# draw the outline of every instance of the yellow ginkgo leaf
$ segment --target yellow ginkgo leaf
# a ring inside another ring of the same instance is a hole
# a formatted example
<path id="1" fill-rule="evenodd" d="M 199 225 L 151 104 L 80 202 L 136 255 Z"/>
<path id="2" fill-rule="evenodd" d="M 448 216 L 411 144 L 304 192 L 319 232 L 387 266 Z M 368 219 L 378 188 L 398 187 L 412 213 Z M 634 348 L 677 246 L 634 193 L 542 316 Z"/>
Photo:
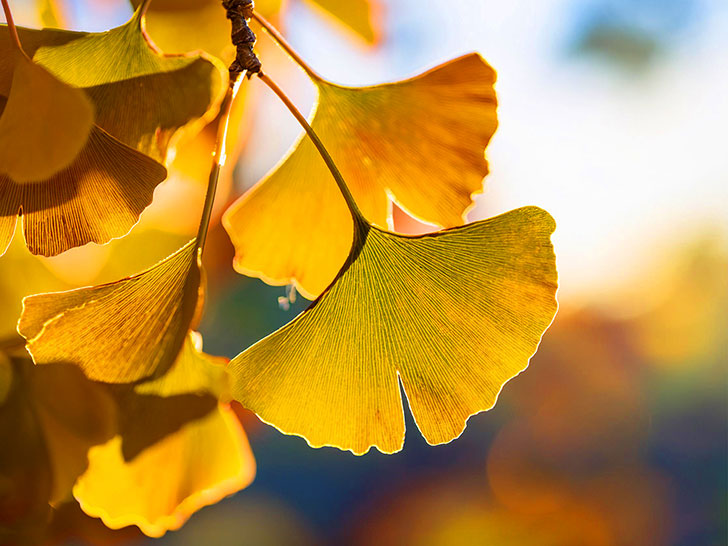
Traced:
<path id="1" fill-rule="evenodd" d="M 172 368 L 161 377 L 140 384 L 119 386 L 114 389 L 117 401 L 121 409 L 119 433 L 122 438 L 122 456 L 128 461 L 134 458 L 145 449 L 192 421 L 203 417 L 218 407 L 218 400 L 227 390 L 228 377 L 225 367 L 227 360 L 201 353 L 201 337 L 196 332 L 190 332 Z"/>
<path id="2" fill-rule="evenodd" d="M 84 92 L 60 81 L 45 69 L 32 62 L 18 51 L 11 54 L 15 59 L 12 82 L 4 109 L 0 117 L 0 176 L 6 175 L 18 183 L 25 183 L 45 180 L 71 164 L 85 145 L 94 122 L 94 108 Z"/>
<path id="3" fill-rule="evenodd" d="M 373 445 L 387 454 L 401 449 L 404 439 L 404 422 L 399 380 L 405 390 L 414 419 L 429 444 L 447 443 L 461 434 L 470 415 L 492 408 L 504 383 L 524 370 L 556 312 L 557 273 L 550 237 L 555 225 L 552 218 L 540 208 L 526 207 L 477 223 L 417 237 L 395 235 L 359 221 L 350 257 L 333 284 L 305 311 L 294 320 L 234 358 L 229 367 L 234 398 L 285 433 L 301 435 L 314 447 L 332 445 L 361 455 Z"/>
<path id="4" fill-rule="evenodd" d="M 108 284 L 61 292 L 26 297 L 17 330 L 27 339 L 27 347 L 37 365 L 60 360 L 76 363 L 90 379 L 112 383 L 126 383 L 163 374 L 175 361 L 192 322 L 199 301 L 200 270 L 197 246 L 194 239 L 177 252 L 140 274 Z"/>
<path id="5" fill-rule="evenodd" d="M 309 3 L 315 7 L 323 10 L 354 32 L 368 43 L 373 44 L 379 40 L 380 34 L 379 21 L 377 15 L 381 10 L 378 0 L 309 0 Z"/>
<path id="6" fill-rule="evenodd" d="M 31 253 L 52 256 L 90 242 L 103 243 L 126 234 L 137 222 L 142 211 L 152 202 L 154 188 L 166 178 L 166 170 L 161 164 L 118 141 L 98 127 L 93 127 L 84 147 L 69 167 L 48 178 L 25 184 L 19 183 L 4 175 L 0 175 L 0 256 L 6 251 L 13 237 L 19 215 L 22 215 L 23 228 L 26 243 Z M 5 100 L 0 96 L 0 113 L 4 106 Z"/>
<path id="7" fill-rule="evenodd" d="M 143 14 L 140 7 L 126 24 L 106 32 L 96 33 L 73 32 L 53 29 L 35 30 L 18 28 L 19 36 L 25 50 L 31 58 L 67 84 L 84 89 L 96 107 L 96 123 L 120 141 L 160 161 L 166 160 L 169 146 L 180 129 L 191 126 L 199 128 L 212 119 L 216 113 L 226 88 L 227 71 L 220 61 L 202 54 L 164 55 L 148 40 L 143 27 Z M 7 38 L 7 27 L 0 25 L 0 94 L 2 90 L 2 73 L 8 71 L 8 61 L 4 59 L 5 50 L 11 47 Z"/>
<path id="8" fill-rule="evenodd" d="M 86 514 L 101 518 L 107 526 L 115 529 L 128 525 L 136 525 L 149 536 L 162 536 L 166 531 L 177 529 L 197 510 L 245 487 L 252 481 L 255 473 L 255 463 L 243 430 L 233 412 L 226 406 L 216 404 L 204 417 L 193 421 L 149 447 L 129 461 L 124 455 L 122 443 L 127 440 L 123 434 L 89 452 L 89 468 L 74 487 L 74 494 Z M 176 396 L 206 390 L 213 393 L 223 388 L 225 369 L 195 347 L 189 337 L 178 360 L 166 375 L 156 380 L 135 387 L 136 392 L 166 396 Z M 153 421 L 165 421 L 169 417 L 164 413 L 148 414 L 134 424 L 137 429 L 144 429 Z"/>
<path id="9" fill-rule="evenodd" d="M 10 364 L 12 380 L 5 398 L 0 404 L 0 511 L 0 544 L 36 543 L 46 524 L 49 504 L 70 498 L 72 483 L 86 470 L 88 449 L 93 445 L 105 443 L 116 435 L 114 403 L 101 386 L 90 382 L 77 367 L 67 364 L 56 364 L 36 368 L 27 356 L 0 354 L 0 369 Z"/>
<path id="10" fill-rule="evenodd" d="M 349 88 L 314 79 L 319 91 L 319 102 L 311 124 L 341 170 L 360 209 L 369 220 L 382 227 L 387 227 L 390 213 L 388 194 L 410 213 L 427 222 L 449 227 L 462 224 L 465 212 L 472 206 L 472 194 L 480 191 L 487 168 L 484 151 L 497 126 L 494 86 L 495 73 L 478 54 L 471 54 L 445 64 L 415 78 L 397 83 L 361 88 Z M 345 203 L 323 161 L 308 138 L 302 138 L 289 155 L 275 170 L 231 206 L 222 220 L 237 250 L 234 265 L 239 272 L 260 277 L 272 284 L 294 283 L 307 298 L 319 295 L 333 279 L 346 258 L 352 241 L 353 225 Z"/>

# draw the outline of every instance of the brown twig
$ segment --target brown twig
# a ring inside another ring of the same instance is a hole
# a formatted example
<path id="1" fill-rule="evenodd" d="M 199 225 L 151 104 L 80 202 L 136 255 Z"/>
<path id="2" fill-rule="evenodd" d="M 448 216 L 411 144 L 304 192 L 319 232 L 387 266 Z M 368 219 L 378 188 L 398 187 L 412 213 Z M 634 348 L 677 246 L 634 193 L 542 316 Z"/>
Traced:
<path id="1" fill-rule="evenodd" d="M 253 49 L 256 41 L 256 35 L 249 27 L 248 22 L 252 16 L 254 8 L 253 0 L 222 0 L 222 7 L 226 10 L 227 18 L 231 20 L 232 27 L 231 34 L 231 40 L 236 49 L 236 58 L 229 67 L 231 82 L 240 74 L 245 73 L 250 77 L 253 73 L 258 73 L 261 69 L 261 63 Z"/>

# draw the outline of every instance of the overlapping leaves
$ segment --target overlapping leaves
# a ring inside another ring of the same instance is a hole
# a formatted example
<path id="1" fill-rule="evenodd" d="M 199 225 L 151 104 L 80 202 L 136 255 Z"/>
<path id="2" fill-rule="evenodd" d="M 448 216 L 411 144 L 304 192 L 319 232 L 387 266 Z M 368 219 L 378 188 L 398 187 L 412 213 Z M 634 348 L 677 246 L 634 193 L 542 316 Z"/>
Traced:
<path id="1" fill-rule="evenodd" d="M 162 163 L 181 129 L 200 126 L 214 114 L 224 89 L 225 73 L 220 62 L 197 55 L 162 56 L 145 37 L 140 9 L 127 24 L 105 33 L 81 33 L 50 29 L 40 31 L 20 28 L 19 33 L 27 58 L 13 44 L 7 26 L 0 26 L 0 115 L 1 141 L 13 142 L 2 153 L 13 157 L 0 168 L 0 191 L 4 197 L 0 210 L 0 253 L 5 251 L 15 231 L 18 215 L 22 214 L 26 240 L 32 252 L 50 256 L 89 242 L 103 243 L 127 233 L 152 199 L 153 190 L 167 175 Z"/>
<path id="2" fill-rule="evenodd" d="M 101 518 L 108 527 L 117 528 L 132 524 L 137 525 L 149 536 L 160 536 L 169 530 L 177 529 L 197 510 L 245 487 L 253 480 L 255 464 L 243 429 L 228 406 L 218 404 L 218 398 L 227 391 L 227 376 L 223 361 L 201 353 L 199 336 L 192 334 L 187 337 L 181 353 L 172 368 L 161 378 L 131 387 L 116 388 L 116 394 L 123 418 L 119 434 L 106 444 L 95 447 L 89 453 L 89 468 L 74 487 L 74 494 L 87 514 Z M 150 436 L 150 430 L 162 433 L 157 437 Z"/>
<path id="3" fill-rule="evenodd" d="M 91 446 L 107 442 L 116 432 L 116 411 L 112 400 L 102 387 L 89 382 L 77 367 L 67 363 L 58 363 L 38 368 L 25 356 L 0 352 L 0 484 L 0 543 L 12 544 L 38 541 L 48 517 L 49 504 L 61 502 L 70 496 L 71 488 L 78 476 L 85 471 L 87 464 L 87 451 Z"/>
<path id="4" fill-rule="evenodd" d="M 311 124 L 335 160 L 364 215 L 375 224 L 386 228 L 390 214 L 389 196 L 393 197 L 403 208 L 424 221 L 447 227 L 462 224 L 464 214 L 472 205 L 472 194 L 480 191 L 487 168 L 484 151 L 497 126 L 494 87 L 495 73 L 479 55 L 471 54 L 447 63 L 413 79 L 391 84 L 360 88 L 341 87 L 315 78 L 319 93 L 319 101 Z M 295 283 L 302 293 L 311 298 L 320 294 L 333 279 L 346 258 L 352 241 L 353 225 L 347 208 L 322 160 L 309 140 L 303 137 L 284 161 L 269 175 L 235 203 L 225 214 L 224 224 L 236 248 L 235 268 L 241 273 L 258 276 L 273 284 Z"/>
<path id="5" fill-rule="evenodd" d="M 27 340 L 27 347 L 38 365 L 61 359 L 76 363 L 90 379 L 112 383 L 126 383 L 163 374 L 174 362 L 191 325 L 199 302 L 200 270 L 196 240 L 191 240 L 187 245 L 151 268 L 137 275 L 108 284 L 62 292 L 35 295 L 25 299 L 18 330 Z"/>

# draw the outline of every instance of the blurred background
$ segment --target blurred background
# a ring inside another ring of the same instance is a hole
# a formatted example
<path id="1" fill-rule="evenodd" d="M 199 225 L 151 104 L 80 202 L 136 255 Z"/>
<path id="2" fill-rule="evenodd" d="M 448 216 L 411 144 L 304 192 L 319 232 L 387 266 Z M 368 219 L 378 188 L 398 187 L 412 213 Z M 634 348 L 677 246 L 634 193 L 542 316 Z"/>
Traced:
<path id="1" fill-rule="evenodd" d="M 471 418 L 461 438 L 445 446 L 428 447 L 409 416 L 404 451 L 388 457 L 377 452 L 358 457 L 329 448 L 310 449 L 302 438 L 284 436 L 238 407 L 257 461 L 257 478 L 246 490 L 193 516 L 186 526 L 155 542 L 172 545 L 420 544 L 425 545 L 715 545 L 728 543 L 728 260 L 728 4 L 723 0 L 382 0 L 367 2 L 369 18 L 347 26 L 305 0 L 259 1 L 306 60 L 325 77 L 342 84 L 370 84 L 404 78 L 466 52 L 477 50 L 498 72 L 499 128 L 487 151 L 491 172 L 469 218 L 474 221 L 531 203 L 547 209 L 559 223 L 554 239 L 560 275 L 559 313 L 527 371 L 507 384 L 495 409 Z M 21 295 L 112 280 L 138 271 L 172 252 L 195 231 L 209 166 L 210 130 L 181 145 L 169 177 L 130 236 L 102 247 L 91 245 L 52 259 L 34 259 L 17 243 L 0 263 L 0 301 L 4 306 L 3 332 L 14 327 Z M 289 305 L 287 289 L 237 275 L 231 268 L 232 247 L 218 223 L 212 229 L 206 257 L 210 295 L 201 329 L 207 353 L 231 357 L 294 317 L 308 304 L 301 296 Z M 298 136 L 298 126 L 259 82 L 250 84 L 240 99 L 231 151 L 239 160 L 226 174 L 218 196 L 217 213 L 272 168 Z M 135 528 L 112 532 L 67 506 L 56 521 L 57 543 L 151 544 Z M 132 12 L 126 0 L 59 1 L 64 25 L 81 30 L 102 30 L 123 23 Z M 260 55 L 268 70 L 306 112 L 316 93 L 303 74 L 263 36 L 259 37 Z M 47 23 L 34 2 L 14 2 L 17 22 L 31 27 Z M 150 16 L 149 34 L 168 52 L 181 29 L 165 29 Z M 228 31 L 221 9 L 216 25 L 199 29 L 201 40 L 220 41 L 219 28 Z M 394 226 L 415 233 L 429 229 L 397 212 Z"/>

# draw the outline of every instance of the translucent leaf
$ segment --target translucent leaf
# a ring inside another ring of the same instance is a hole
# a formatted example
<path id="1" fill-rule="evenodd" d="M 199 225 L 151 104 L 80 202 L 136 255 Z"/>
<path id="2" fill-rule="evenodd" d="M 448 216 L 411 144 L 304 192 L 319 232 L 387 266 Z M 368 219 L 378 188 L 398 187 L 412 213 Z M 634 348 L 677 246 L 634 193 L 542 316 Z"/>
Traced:
<path id="1" fill-rule="evenodd" d="M 471 54 L 445 64 L 415 78 L 398 83 L 350 89 L 318 80 L 319 102 L 312 124 L 342 172 L 360 208 L 368 219 L 381 227 L 387 227 L 390 213 L 388 194 L 410 213 L 427 222 L 448 227 L 462 224 L 465 212 L 472 206 L 472 194 L 481 190 L 483 178 L 487 172 L 484 150 L 496 128 L 496 102 L 493 86 L 496 74 L 477 54 Z M 239 272 L 260 277 L 272 284 L 282 285 L 294 282 L 303 294 L 309 297 L 319 295 L 333 279 L 346 258 L 352 241 L 353 226 L 349 213 L 333 179 L 309 139 L 303 138 L 275 170 L 231 206 L 224 216 L 224 224 L 236 248 L 235 267 Z"/>
<path id="2" fill-rule="evenodd" d="M 110 396 L 97 385 L 92 383 L 72 364 L 54 364 L 38 368 L 33 367 L 33 390 L 32 395 L 36 405 L 37 416 L 43 428 L 53 474 L 53 489 L 50 499 L 51 503 L 62 501 L 68 496 L 77 477 L 85 471 L 87 462 L 86 455 L 90 446 L 102 443 L 114 436 L 116 429 L 115 407 Z"/>
<path id="3" fill-rule="evenodd" d="M 308 0 L 311 4 L 323 10 L 354 32 L 368 43 L 372 44 L 378 41 L 380 32 L 377 19 L 374 14 L 379 11 L 378 0 Z"/>
<path id="4" fill-rule="evenodd" d="M 131 386 L 125 385 L 115 389 L 116 397 L 121 408 L 120 434 L 122 438 L 122 453 L 126 461 L 133 459 L 145 449 L 194 420 L 202 418 L 217 407 L 218 399 L 227 388 L 227 376 L 224 359 L 216 359 L 201 352 L 201 339 L 197 333 L 190 333 L 187 337 L 184 345 L 172 368 L 160 378 Z"/>
<path id="5" fill-rule="evenodd" d="M 143 273 L 108 284 L 62 292 L 36 295 L 25 298 L 23 311 L 17 330 L 27 339 L 27 347 L 37 365 L 62 360 L 76 363 L 90 379 L 112 383 L 126 383 L 163 374 L 175 362 L 196 311 L 200 281 L 200 272 L 196 245 L 193 239 L 187 245 Z"/>
<path id="6" fill-rule="evenodd" d="M 114 238 L 123 236 L 134 226 L 143 210 L 151 203 L 155 187 L 167 176 L 163 166 L 150 158 L 122 144 L 98 127 L 93 127 L 83 149 L 69 167 L 46 179 L 27 184 L 18 183 L 0 174 L 0 255 L 6 251 L 13 237 L 19 215 L 22 215 L 25 240 L 31 252 L 47 256 L 57 255 L 71 248 L 92 242 L 105 243 Z M 6 102 L 0 96 L 0 112 Z"/>
<path id="7" fill-rule="evenodd" d="M 243 430 L 229 407 L 215 404 L 205 415 L 147 448 L 131 460 L 124 456 L 122 444 L 127 438 L 122 435 L 90 451 L 88 471 L 78 480 L 74 493 L 86 514 L 101 518 L 108 527 L 117 528 L 133 524 L 150 536 L 161 536 L 168 530 L 178 529 L 196 511 L 205 505 L 212 504 L 248 485 L 252 481 L 255 471 L 255 463 Z M 202 391 L 213 392 L 220 389 L 225 376 L 225 369 L 195 347 L 192 339 L 188 338 L 180 357 L 166 376 L 135 387 L 137 392 L 173 397 Z M 165 421 L 165 414 L 154 413 L 136 422 L 136 429 L 146 428 L 150 421 Z"/>
<path id="8" fill-rule="evenodd" d="M 84 92 L 63 83 L 43 68 L 30 61 L 18 51 L 9 54 L 15 60 L 12 82 L 4 109 L 0 117 L 0 176 L 6 175 L 21 184 L 46 179 L 70 165 L 85 145 L 93 125 L 94 108 Z"/>
<path id="9" fill-rule="evenodd" d="M 165 161 L 171 140 L 179 130 L 190 125 L 201 127 L 214 116 L 224 93 L 227 71 L 219 61 L 201 54 L 163 55 L 148 41 L 144 32 L 142 12 L 138 9 L 128 23 L 106 32 L 88 33 L 48 29 L 40 30 L 18 29 L 23 47 L 32 58 L 66 83 L 84 89 L 96 107 L 96 123 L 122 142 L 160 161 Z M 8 69 L 5 54 L 7 27 L 1 26 L 0 31 L 0 74 Z M 0 93 L 2 89 L 2 79 L 0 75 Z"/>
<path id="10" fill-rule="evenodd" d="M 233 380 L 232 397 L 283 432 L 303 436 L 314 447 L 329 445 L 361 454 L 373 446 L 386 453 L 400 450 L 404 439 L 404 424 L 399 379 L 407 396 L 414 419 L 426 440 L 432 444 L 446 443 L 461 434 L 470 415 L 492 408 L 504 383 L 526 368 L 556 310 L 557 277 L 550 235 L 554 228 L 553 218 L 539 208 L 527 207 L 470 225 L 416 237 L 399 236 L 361 223 L 348 261 L 333 284 L 302 315 L 231 360 L 229 371 Z"/>
<path id="11" fill-rule="evenodd" d="M 115 414 L 112 400 L 101 387 L 87 380 L 77 367 L 66 364 L 54 364 L 36 368 L 30 359 L 23 357 L 9 359 L 6 355 L 0 353 L 0 360 L 11 363 L 13 380 L 4 401 L 0 406 L 0 532 L 0 541 L 4 544 L 35 543 L 47 522 L 48 502 L 60 501 L 70 495 L 71 487 L 78 476 L 85 471 L 87 464 L 87 451 L 93 445 L 106 442 L 115 435 Z"/>

